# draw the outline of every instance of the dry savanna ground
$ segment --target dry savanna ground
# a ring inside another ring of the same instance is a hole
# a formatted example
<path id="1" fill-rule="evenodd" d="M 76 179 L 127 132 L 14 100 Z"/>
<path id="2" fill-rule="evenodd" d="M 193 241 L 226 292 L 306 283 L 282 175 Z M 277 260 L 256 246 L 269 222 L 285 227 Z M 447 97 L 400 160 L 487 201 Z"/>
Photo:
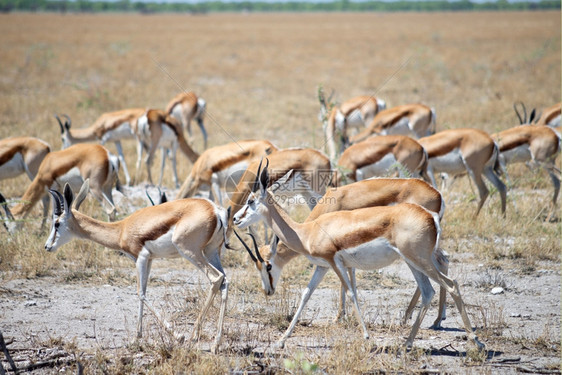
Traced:
<path id="1" fill-rule="evenodd" d="M 335 90 L 337 102 L 358 94 L 373 94 L 385 99 L 390 106 L 421 101 L 436 108 L 438 129 L 474 127 L 493 132 L 518 124 L 511 103 L 520 99 L 530 107 L 543 108 L 561 100 L 560 12 L 518 13 L 275 14 L 169 15 L 86 15 L 20 14 L 0 15 L 0 136 L 33 135 L 48 141 L 55 150 L 62 146 L 53 112 L 69 114 L 75 128 L 89 124 L 103 112 L 132 107 L 162 107 L 180 90 L 193 90 L 208 101 L 207 126 L 212 146 L 249 138 L 267 138 L 281 147 L 303 146 L 321 148 L 323 141 L 315 89 L 320 85 Z M 452 276 L 458 279 L 472 322 L 488 351 L 478 352 L 466 341 L 461 322 L 450 299 L 443 331 L 428 329 L 437 310 L 432 307 L 410 353 L 400 349 L 411 325 L 400 325 L 401 317 L 415 286 L 403 263 L 379 272 L 358 273 L 361 306 L 372 338 L 364 340 L 353 316 L 343 323 L 331 323 L 336 310 L 338 282 L 330 273 L 314 295 L 285 350 L 273 347 L 297 307 L 300 292 L 313 272 L 304 258 L 288 266 L 276 295 L 265 299 L 257 274 L 242 251 L 228 251 L 222 258 L 231 285 L 222 351 L 215 356 L 210 353 L 218 307 L 215 302 L 199 345 L 179 344 L 160 328 L 149 312 L 145 312 L 145 338 L 135 340 L 136 306 L 134 265 L 127 259 L 91 243 L 75 241 L 51 255 L 42 250 L 47 234 L 39 230 L 40 207 L 21 233 L 11 237 L 0 232 L 0 328 L 18 367 L 40 372 L 135 373 L 507 373 L 526 372 L 560 373 L 560 222 L 544 220 L 552 189 L 548 175 L 522 167 L 510 167 L 511 182 L 507 218 L 501 218 L 497 193 L 492 195 L 477 220 L 470 219 L 476 205 L 473 187 L 463 178 L 445 193 L 447 207 L 443 227 L 443 246 L 450 255 Z M 187 261 L 155 261 L 147 295 L 176 328 L 190 332 L 207 288 L 206 280 Z M 121 217 L 146 204 L 144 184 L 124 197 L 115 192 Z M 0 191 L 14 202 L 30 182 L 23 177 L 0 183 Z M 105 220 L 96 203 L 89 199 L 83 210 Z M 134 170 L 135 144 L 125 144 L 129 168 Z M 185 177 L 192 165 L 180 154 L 180 177 Z M 201 135 L 195 130 L 194 146 L 201 151 Z M 503 287 L 503 294 L 490 294 L 493 287 Z M 165 186 L 172 187 L 169 170 L 165 176 Z"/>

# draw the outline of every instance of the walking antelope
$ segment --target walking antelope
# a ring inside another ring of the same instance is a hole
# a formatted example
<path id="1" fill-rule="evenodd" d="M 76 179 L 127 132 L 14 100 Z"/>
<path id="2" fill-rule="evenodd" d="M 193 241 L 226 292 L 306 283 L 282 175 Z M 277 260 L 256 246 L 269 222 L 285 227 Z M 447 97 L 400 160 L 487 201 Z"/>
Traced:
<path id="1" fill-rule="evenodd" d="M 45 141 L 32 137 L 10 137 L 0 141 L 0 180 L 14 178 L 25 173 L 32 182 L 35 177 L 41 163 L 45 157 L 51 150 L 50 146 Z M 43 216 L 41 227 L 42 229 L 46 220 L 48 209 L 48 196 L 44 196 L 42 200 L 43 210 Z"/>
<path id="2" fill-rule="evenodd" d="M 437 252 L 441 230 L 437 214 L 431 213 L 421 206 L 406 203 L 390 206 L 363 208 L 357 210 L 332 212 L 321 215 L 314 220 L 303 223 L 297 223 L 285 212 L 279 206 L 268 191 L 269 179 L 267 166 L 258 174 L 245 204 L 234 216 L 234 225 L 244 228 L 262 219 L 286 245 L 327 268 L 332 268 L 347 291 L 351 292 L 354 311 L 363 331 L 366 340 L 369 336 L 360 312 L 356 293 L 345 271 L 349 268 L 357 268 L 367 270 L 377 269 L 387 266 L 401 257 L 410 268 L 421 291 L 422 299 L 421 307 L 406 343 L 406 347 L 411 347 L 434 294 L 429 278 L 433 280 L 451 294 L 460 313 L 468 335 L 480 349 L 484 348 L 473 331 L 461 297 L 457 282 L 443 274 L 437 266 Z M 286 339 L 291 333 L 288 328 L 278 345 L 283 346 Z M 314 288 L 320 280 L 314 279 L 308 284 Z"/>
<path id="3" fill-rule="evenodd" d="M 358 96 L 347 100 L 338 106 L 334 106 L 331 102 L 332 94 L 326 99 L 322 88 L 318 88 L 318 97 L 321 107 L 319 118 L 322 122 L 324 131 L 328 155 L 331 160 L 335 160 L 337 153 L 336 148 L 340 149 L 340 154 L 347 143 L 348 131 L 352 129 L 360 130 L 370 123 L 376 114 L 380 111 L 386 109 L 386 101 L 370 96 Z M 335 145 L 339 142 L 339 147 Z M 340 139 L 337 139 L 338 135 Z"/>
<path id="4" fill-rule="evenodd" d="M 146 165 L 149 183 L 153 184 L 151 173 L 151 168 L 156 150 L 162 148 L 162 156 L 159 186 L 161 186 L 166 158 L 166 154 L 171 159 L 174 182 L 177 189 L 179 186 L 179 182 L 177 174 L 176 159 L 176 151 L 178 146 L 188 159 L 193 163 L 198 159 L 199 155 L 193 151 L 186 141 L 180 123 L 174 117 L 167 115 L 163 110 L 151 109 L 147 111 L 138 119 L 136 127 L 137 143 L 137 162 L 134 183 L 137 182 L 137 178 L 140 170 L 143 150 L 147 150 Z"/>
<path id="5" fill-rule="evenodd" d="M 421 145 L 415 140 L 407 136 L 397 135 L 382 136 L 372 137 L 353 145 L 346 149 L 337 162 L 337 171 L 335 176 L 340 183 L 351 182 L 362 180 L 376 176 L 384 176 L 397 171 L 402 178 L 408 174 L 419 176 L 429 179 L 427 172 L 427 154 Z"/>
<path id="6" fill-rule="evenodd" d="M 278 149 L 272 143 L 266 140 L 245 140 L 214 147 L 203 152 L 194 164 L 190 173 L 182 185 L 176 197 L 178 199 L 191 197 L 200 191 L 205 190 L 210 194 L 211 188 L 218 202 L 222 205 L 222 196 L 219 188 L 224 185 L 227 179 L 234 184 L 237 184 L 239 179 L 250 163 L 256 160 L 258 160 Z"/>
<path id="7" fill-rule="evenodd" d="M 502 213 L 505 217 L 506 201 L 506 187 L 497 175 L 502 173 L 499 162 L 499 151 L 497 145 L 491 137 L 482 130 L 468 128 L 443 130 L 430 136 L 417 140 L 425 149 L 429 158 L 428 171 L 432 184 L 436 186 L 434 172 L 441 172 L 453 175 L 468 174 L 478 188 L 480 199 L 474 218 L 478 215 L 490 192 L 481 176 L 485 176 L 500 192 Z"/>
<path id="8" fill-rule="evenodd" d="M 417 139 L 428 135 L 435 132 L 435 124 L 436 118 L 434 109 L 422 104 L 407 104 L 383 110 L 377 114 L 362 132 L 350 138 L 350 143 L 353 144 L 361 141 L 375 134 L 382 135 L 407 135 Z"/>
<path id="9" fill-rule="evenodd" d="M 331 164 L 328 158 L 322 153 L 316 150 L 309 148 L 290 148 L 277 151 L 267 156 L 269 163 L 269 169 L 272 173 L 269 177 L 269 182 L 272 183 L 280 179 L 292 170 L 300 172 L 307 185 L 307 189 L 284 189 L 284 193 L 292 195 L 299 194 L 306 194 L 305 199 L 311 211 L 316 204 L 316 198 L 323 195 L 327 187 L 331 184 L 332 176 Z M 256 176 L 259 171 L 261 160 L 251 163 L 242 176 L 237 186 L 230 199 L 233 214 L 237 212 L 243 205 L 251 191 Z"/>
<path id="10" fill-rule="evenodd" d="M 121 140 L 131 139 L 132 140 L 136 139 L 135 130 L 138 118 L 146 112 L 146 109 L 140 108 L 133 108 L 112 112 L 104 113 L 90 126 L 86 128 L 78 129 L 71 128 L 71 121 L 69 117 L 65 115 L 66 120 L 64 125 L 59 117 L 55 116 L 59 124 L 62 136 L 63 148 L 67 148 L 74 144 L 99 141 L 103 145 L 108 142 L 113 142 L 117 148 L 120 164 L 122 165 L 127 185 L 130 185 L 131 181 L 121 145 Z"/>
<path id="11" fill-rule="evenodd" d="M 204 119 L 206 108 L 206 103 L 204 99 L 199 97 L 193 92 L 182 92 L 177 95 L 170 101 L 166 107 L 166 113 L 176 118 L 187 131 L 190 137 L 192 136 L 191 123 L 192 119 L 195 119 L 202 133 L 204 141 L 204 148 L 207 149 L 207 140 L 208 138 L 206 130 L 204 126 Z"/>
<path id="12" fill-rule="evenodd" d="M 110 154 L 106 148 L 98 144 L 78 144 L 59 151 L 53 151 L 46 155 L 39 167 L 37 174 L 21 198 L 22 202 L 13 207 L 12 211 L 15 222 L 9 224 L 11 233 L 20 227 L 21 221 L 27 217 L 39 199 L 45 195 L 49 189 L 62 189 L 65 183 L 69 183 L 77 191 L 85 179 L 91 179 L 91 191 L 94 196 L 102 205 L 104 201 L 109 207 L 105 208 L 110 220 L 114 219 L 117 212 L 112 197 L 112 188 L 115 184 L 119 190 L 118 174 L 119 162 L 117 157 Z"/>
<path id="13" fill-rule="evenodd" d="M 498 145 L 500 153 L 499 160 L 502 165 L 531 161 L 532 163 L 545 169 L 551 177 L 554 189 L 552 204 L 555 207 L 560 188 L 560 171 L 555 165 L 555 160 L 560 151 L 559 145 L 560 139 L 554 130 L 547 126 L 533 126 L 521 125 L 500 132 L 492 135 Z"/>
<path id="14" fill-rule="evenodd" d="M 228 222 L 228 211 L 207 200 L 195 198 L 174 201 L 140 209 L 122 220 L 110 223 L 99 221 L 77 211 L 88 191 L 87 179 L 74 202 L 72 190 L 66 184 L 64 190 L 64 196 L 57 191 L 50 190 L 54 204 L 53 219 L 50 234 L 45 245 L 46 251 L 53 252 L 74 238 L 87 239 L 112 249 L 119 250 L 136 263 L 139 303 L 137 334 L 142 337 L 142 327 L 143 307 L 146 306 L 156 317 L 159 322 L 178 339 L 183 340 L 183 336 L 173 332 L 170 324 L 161 318 L 146 298 L 146 292 L 149 275 L 153 259 L 160 258 L 177 258 L 182 257 L 188 260 L 204 273 L 211 283 L 206 301 L 196 322 L 191 338 L 199 338 L 203 319 L 207 314 L 215 296 L 221 291 L 221 305 L 213 351 L 217 349 L 220 342 L 228 292 L 228 283 L 220 261 L 220 253 L 225 245 L 225 238 Z"/>
<path id="15" fill-rule="evenodd" d="M 367 207 L 392 205 L 402 203 L 411 203 L 418 204 L 438 214 L 442 218 L 445 206 L 444 200 L 438 190 L 421 180 L 415 179 L 378 178 L 366 180 L 329 190 L 323 196 L 307 218 L 305 222 L 312 221 L 326 213 L 338 211 L 346 211 Z M 247 245 L 240 239 L 254 261 L 262 279 L 262 285 L 266 295 L 273 295 L 283 269 L 289 262 L 300 254 L 292 250 L 282 242 L 273 241 L 271 245 L 266 245 L 258 249 L 254 241 L 255 257 Z M 290 326 L 292 331 L 295 327 L 304 306 L 310 297 L 314 290 L 313 280 L 321 280 L 329 268 L 320 263 L 313 263 L 317 266 L 308 286 L 303 292 L 300 304 Z M 438 328 L 445 317 L 445 290 L 441 287 L 438 316 L 432 327 Z M 447 275 L 448 263 L 446 254 L 438 248 L 436 252 L 436 264 L 440 271 Z M 404 322 L 408 320 L 420 296 L 420 291 L 417 289 L 405 313 Z M 345 314 L 345 286 L 341 284 L 340 305 L 336 321 Z M 351 285 L 355 289 L 355 275 L 353 269 L 348 269 Z M 311 262 L 315 259 L 308 257 Z"/>

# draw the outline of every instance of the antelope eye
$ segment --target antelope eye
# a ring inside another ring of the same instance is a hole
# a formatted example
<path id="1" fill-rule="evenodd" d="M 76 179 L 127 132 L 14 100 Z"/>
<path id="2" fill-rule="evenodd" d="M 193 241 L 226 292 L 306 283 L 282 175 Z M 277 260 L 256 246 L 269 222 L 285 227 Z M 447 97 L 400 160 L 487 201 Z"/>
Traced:
<path id="1" fill-rule="evenodd" d="M 266 267 L 266 271 L 269 272 L 271 271 L 272 267 L 272 265 L 271 264 L 267 264 Z"/>

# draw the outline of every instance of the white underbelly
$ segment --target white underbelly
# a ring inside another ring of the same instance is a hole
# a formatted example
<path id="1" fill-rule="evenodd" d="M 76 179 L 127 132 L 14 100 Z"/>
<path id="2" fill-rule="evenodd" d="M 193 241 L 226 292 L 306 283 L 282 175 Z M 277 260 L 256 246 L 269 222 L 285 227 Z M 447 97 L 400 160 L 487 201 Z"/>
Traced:
<path id="1" fill-rule="evenodd" d="M 234 164 L 227 168 L 213 174 L 213 182 L 217 183 L 222 187 L 226 188 L 227 191 L 230 191 L 231 187 L 235 189 L 242 176 L 246 170 L 248 166 L 248 162 L 245 160 Z"/>
<path id="2" fill-rule="evenodd" d="M 172 242 L 172 238 L 175 226 L 172 226 L 169 231 L 155 240 L 145 242 L 144 247 L 151 253 L 152 257 L 157 258 L 174 258 L 179 256 L 178 250 Z"/>
<path id="3" fill-rule="evenodd" d="M 158 147 L 161 147 L 170 148 L 177 142 L 177 138 L 175 132 L 168 126 L 163 124 L 162 129 L 162 134 L 160 138 L 158 143 Z"/>
<path id="4" fill-rule="evenodd" d="M 396 247 L 392 246 L 386 238 L 377 238 L 354 248 L 339 251 L 337 255 L 343 263 L 345 267 L 351 267 L 364 270 L 371 270 L 383 268 L 391 264 L 395 261 L 400 258 L 399 250 Z"/>
<path id="5" fill-rule="evenodd" d="M 135 135 L 132 130 L 131 126 L 129 122 L 124 122 L 116 128 L 108 131 L 102 136 L 101 141 L 102 144 L 108 142 L 113 142 L 128 139 L 134 139 Z"/>
<path id="6" fill-rule="evenodd" d="M 331 267 L 329 263 L 325 260 L 321 258 L 311 257 L 313 256 L 307 255 L 306 254 L 307 259 L 313 264 L 317 266 L 325 267 L 327 268 Z"/>
<path id="7" fill-rule="evenodd" d="M 365 125 L 364 120 L 360 111 L 358 110 L 354 110 L 348 115 L 346 120 L 347 122 L 347 126 L 348 130 L 352 129 L 352 128 L 356 129 L 360 129 L 364 127 Z"/>
<path id="8" fill-rule="evenodd" d="M 74 167 L 68 171 L 64 174 L 58 177 L 52 187 L 53 188 L 57 188 L 62 190 L 62 189 L 67 182 L 74 192 L 78 192 L 84 180 L 83 179 L 78 168 Z"/>
<path id="9" fill-rule="evenodd" d="M 0 166 L 0 179 L 5 179 L 12 178 L 16 177 L 25 172 L 25 166 L 23 156 L 18 152 L 8 161 Z"/>
<path id="10" fill-rule="evenodd" d="M 528 144 L 524 144 L 510 150 L 501 153 L 501 157 L 506 164 L 518 163 L 530 161 L 532 157 Z"/>
<path id="11" fill-rule="evenodd" d="M 550 127 L 560 127 L 561 123 L 561 117 L 559 114 L 558 116 L 552 119 L 547 125 Z"/>
<path id="12" fill-rule="evenodd" d="M 356 177 L 358 181 L 370 178 L 376 176 L 383 176 L 387 175 L 390 169 L 397 166 L 397 161 L 395 157 L 392 153 L 388 153 L 381 159 L 377 162 L 360 168 L 356 171 Z"/>
<path id="13" fill-rule="evenodd" d="M 410 120 L 406 117 L 402 118 L 393 125 L 381 133 L 384 135 L 404 135 L 409 136 L 414 138 L 418 138 L 418 136 L 411 127 Z"/>
<path id="14" fill-rule="evenodd" d="M 454 175 L 459 174 L 466 172 L 466 168 L 460 149 L 455 149 L 442 156 L 434 157 L 429 159 L 429 164 L 433 172 L 442 173 L 446 173 Z"/>

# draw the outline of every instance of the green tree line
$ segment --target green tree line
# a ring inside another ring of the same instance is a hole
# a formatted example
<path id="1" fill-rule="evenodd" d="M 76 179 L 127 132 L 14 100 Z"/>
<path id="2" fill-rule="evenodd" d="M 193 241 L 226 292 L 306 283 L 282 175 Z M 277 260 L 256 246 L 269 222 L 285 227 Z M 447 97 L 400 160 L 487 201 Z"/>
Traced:
<path id="1" fill-rule="evenodd" d="M 115 1 L 95 1 L 77 0 L 73 1 L 61 0 L 0 0 L 0 11 L 4 12 L 17 11 L 44 12 L 119 12 L 160 13 L 178 12 L 191 13 L 222 12 L 238 12 L 242 11 L 257 12 L 315 12 L 348 11 L 354 12 L 369 11 L 389 12 L 404 11 L 487 11 L 498 10 L 505 11 L 561 9 L 561 0 L 543 0 L 539 2 L 509 2 L 505 0 L 490 2 L 473 2 L 468 0 L 454 1 L 437 0 L 433 1 L 397 1 L 389 2 L 364 0 L 366 1 L 352 1 L 346 0 L 319 2 L 289 1 L 281 2 L 249 1 L 203 1 L 195 3 L 183 3 L 141 2 L 125 0 Z"/>

